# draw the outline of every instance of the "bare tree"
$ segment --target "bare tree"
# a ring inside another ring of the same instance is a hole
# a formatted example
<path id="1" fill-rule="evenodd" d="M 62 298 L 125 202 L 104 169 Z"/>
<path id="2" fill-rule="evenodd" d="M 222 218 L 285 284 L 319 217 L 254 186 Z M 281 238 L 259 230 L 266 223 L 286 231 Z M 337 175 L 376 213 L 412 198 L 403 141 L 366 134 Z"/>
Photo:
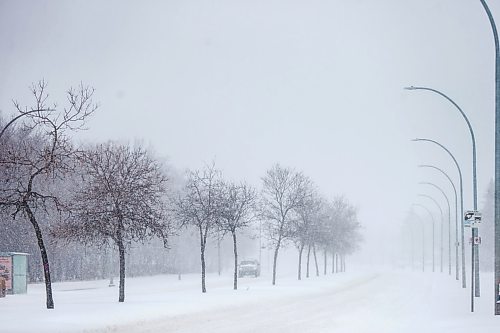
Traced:
<path id="1" fill-rule="evenodd" d="M 14 102 L 15 107 L 19 115 L 4 126 L 1 132 L 1 144 L 0 165 L 2 177 L 2 185 L 0 189 L 0 208 L 8 212 L 15 218 L 20 215 L 27 219 L 34 229 L 42 260 L 46 291 L 46 305 L 49 310 L 54 308 L 52 293 L 49 261 L 43 235 L 42 227 L 39 222 L 39 214 L 51 214 L 62 209 L 58 192 L 54 189 L 53 185 L 72 171 L 72 163 L 75 150 L 69 141 L 68 132 L 83 128 L 86 118 L 96 110 L 97 106 L 92 99 L 94 90 L 82 85 L 77 89 L 70 89 L 67 93 L 68 105 L 59 112 L 55 103 L 52 108 L 47 106 L 48 95 L 46 91 L 47 83 L 41 81 L 31 87 L 31 92 L 35 100 L 33 108 L 21 107 L 20 103 Z M 12 125 L 9 132 L 4 131 L 22 116 L 24 128 L 16 130 Z"/>
<path id="2" fill-rule="evenodd" d="M 360 232 L 361 225 L 358 221 L 356 208 L 343 197 L 337 197 L 327 206 L 327 210 L 324 229 L 325 231 L 319 243 L 326 249 L 331 249 L 332 253 L 332 270 L 338 271 L 338 261 L 340 258 L 341 270 L 345 269 L 345 256 L 352 253 L 357 250 L 362 239 Z"/>
<path id="3" fill-rule="evenodd" d="M 320 225 L 323 207 L 323 201 L 318 192 L 313 189 L 309 189 L 311 194 L 305 197 L 302 204 L 295 208 L 295 210 L 297 217 L 293 222 L 293 239 L 297 248 L 299 253 L 298 264 L 298 280 L 301 280 L 302 255 L 305 246 L 309 246 L 307 259 L 309 260 L 310 250 L 314 245 L 317 238 L 317 234 L 321 232 Z M 309 266 L 309 262 L 307 262 L 307 266 Z"/>
<path id="4" fill-rule="evenodd" d="M 206 166 L 203 170 L 191 171 L 188 173 L 188 177 L 183 194 L 176 200 L 176 214 L 182 226 L 186 226 L 190 225 L 195 227 L 199 233 L 200 241 L 201 279 L 202 293 L 206 293 L 206 274 L 205 251 L 209 233 L 217 230 L 220 217 L 221 197 L 222 184 L 221 173 L 213 164 L 210 166 Z"/>
<path id="5" fill-rule="evenodd" d="M 222 197 L 219 224 L 221 231 L 231 233 L 233 242 L 234 262 L 234 269 L 233 288 L 237 291 L 238 263 L 237 238 L 237 231 L 248 226 L 254 217 L 254 213 L 256 198 L 255 190 L 248 185 L 243 183 L 238 185 L 233 183 L 224 183 L 221 192 Z"/>
<path id="6" fill-rule="evenodd" d="M 167 179 L 161 164 L 156 161 L 147 150 L 139 146 L 133 147 L 110 142 L 96 146 L 83 153 L 80 158 L 83 170 L 83 181 L 71 200 L 71 214 L 69 218 L 54 230 L 54 236 L 64 239 L 102 246 L 106 246 L 111 240 L 117 246 L 119 253 L 119 302 L 123 302 L 125 298 L 125 254 L 127 245 L 134 241 L 144 241 L 156 236 L 163 239 L 165 247 L 171 229 L 166 215 L 165 204 L 167 189 Z"/>
<path id="7" fill-rule="evenodd" d="M 319 276 L 319 269 L 317 257 L 316 248 L 315 244 L 312 245 L 313 249 L 313 253 L 315 264 L 316 276 Z"/>
<path id="8" fill-rule="evenodd" d="M 274 247 L 273 270 L 272 284 L 275 285 L 276 281 L 276 269 L 279 250 L 285 241 L 292 238 L 294 234 L 293 222 L 297 217 L 294 210 L 302 205 L 309 194 L 310 180 L 301 173 L 288 168 L 284 168 L 277 164 L 268 170 L 263 178 L 262 203 L 261 207 L 262 211 L 262 217 L 267 221 L 266 226 L 268 231 L 268 235 Z"/>

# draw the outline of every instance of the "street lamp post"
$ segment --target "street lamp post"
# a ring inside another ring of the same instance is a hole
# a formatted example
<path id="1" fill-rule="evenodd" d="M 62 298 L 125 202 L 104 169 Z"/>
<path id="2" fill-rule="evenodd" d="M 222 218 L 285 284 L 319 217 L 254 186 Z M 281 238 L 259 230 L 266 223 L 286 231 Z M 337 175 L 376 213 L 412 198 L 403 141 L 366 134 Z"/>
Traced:
<path id="1" fill-rule="evenodd" d="M 431 88 L 425 87 L 417 87 L 411 86 L 404 89 L 411 90 L 423 90 L 432 92 L 437 94 L 449 101 L 460 113 L 466 122 L 471 136 L 472 144 L 472 149 L 473 185 L 473 202 L 474 210 L 477 210 L 477 174 L 476 165 L 477 167 L 476 158 L 476 144 L 475 135 L 471 124 L 465 112 L 461 109 L 459 105 L 449 97 L 440 91 Z M 471 281 L 474 287 L 474 292 L 476 297 L 480 296 L 479 264 L 479 246 L 473 242 L 472 247 L 472 261 L 474 262 L 472 266 L 473 270 L 473 281 Z M 477 228 L 472 227 L 472 238 L 474 239 L 478 236 L 478 232 Z"/>
<path id="2" fill-rule="evenodd" d="M 485 0 L 480 0 L 481 3 L 486 12 L 493 32 L 495 47 L 495 201 L 495 215 L 494 213 L 495 233 L 494 237 L 495 241 L 495 257 L 494 264 L 495 268 L 494 287 L 495 292 L 494 299 L 494 311 L 495 315 L 500 315 L 499 293 L 500 277 L 500 47 L 498 34 L 495 22 L 492 14 Z"/>
<path id="3" fill-rule="evenodd" d="M 434 273 L 435 269 L 435 221 L 433 216 L 429 209 L 425 206 L 420 204 L 413 204 L 414 207 L 419 207 L 423 209 L 427 212 L 431 219 L 432 223 L 432 270 Z"/>
<path id="4" fill-rule="evenodd" d="M 451 212 L 450 205 L 448 197 L 441 187 L 438 186 L 433 183 L 427 182 L 420 182 L 419 184 L 432 186 L 442 193 L 447 203 L 448 211 L 448 272 L 450 276 L 451 274 Z M 442 246 L 443 232 L 443 224 L 441 224 L 441 244 Z M 442 261 L 443 254 L 441 251 L 441 263 Z"/>
<path id="5" fill-rule="evenodd" d="M 410 220 L 406 220 L 406 225 L 408 226 L 410 242 L 410 254 L 409 258 L 411 270 L 413 271 L 414 269 L 414 265 L 415 259 L 414 261 L 415 256 L 415 252 L 414 237 L 413 226 Z M 406 249 L 404 244 L 402 244 L 402 253 L 404 253 Z M 402 237 L 400 238 L 404 239 L 405 231 L 406 230 L 402 229 Z"/>
<path id="6" fill-rule="evenodd" d="M 414 212 L 412 212 L 412 215 L 416 217 L 419 221 L 421 223 L 422 229 L 422 272 L 425 272 L 425 228 L 424 223 L 420 216 Z M 412 205 L 415 206 L 420 206 L 422 205 L 414 204 Z"/>
<path id="7" fill-rule="evenodd" d="M 54 111 L 51 109 L 34 109 L 32 110 L 26 111 L 22 111 L 19 115 L 10 120 L 2 129 L 0 132 L 0 138 L 2 137 L 8 128 L 12 125 L 19 119 L 25 116 L 26 116 L 47 111 Z"/>
<path id="8" fill-rule="evenodd" d="M 414 254 L 415 250 L 414 241 L 414 237 L 411 226 L 410 224 L 410 237 L 411 243 L 410 241 L 411 251 L 411 269 L 414 270 Z"/>
<path id="9" fill-rule="evenodd" d="M 446 177 L 452 186 L 454 192 L 455 206 L 455 275 L 457 282 L 459 279 L 459 239 L 458 232 L 459 228 L 458 223 L 458 199 L 456 187 L 454 183 L 450 177 L 449 178 L 448 174 L 441 169 L 435 166 L 431 165 L 419 165 L 420 168 L 428 168 L 433 169 L 438 171 Z"/>
<path id="10" fill-rule="evenodd" d="M 463 181 L 462 174 L 460 166 L 457 161 L 453 154 L 445 146 L 434 140 L 422 138 L 416 138 L 411 141 L 418 142 L 428 142 L 434 144 L 438 146 L 446 152 L 453 160 L 458 171 L 459 177 L 460 196 L 461 202 L 460 206 L 461 206 L 460 214 L 461 218 L 460 217 L 461 224 L 460 222 L 461 228 L 461 248 L 462 270 L 462 288 L 466 288 L 466 283 L 465 260 L 465 244 L 464 240 L 465 238 L 465 234 L 463 216 Z"/>
<path id="11" fill-rule="evenodd" d="M 441 223 L 440 246 L 440 271 L 442 274 L 443 270 L 443 236 L 442 238 L 443 234 L 444 215 L 440 204 L 432 197 L 428 195 L 424 194 L 418 194 L 419 197 L 423 197 L 428 199 L 434 202 L 434 203 L 438 208 L 440 212 L 441 219 Z"/>

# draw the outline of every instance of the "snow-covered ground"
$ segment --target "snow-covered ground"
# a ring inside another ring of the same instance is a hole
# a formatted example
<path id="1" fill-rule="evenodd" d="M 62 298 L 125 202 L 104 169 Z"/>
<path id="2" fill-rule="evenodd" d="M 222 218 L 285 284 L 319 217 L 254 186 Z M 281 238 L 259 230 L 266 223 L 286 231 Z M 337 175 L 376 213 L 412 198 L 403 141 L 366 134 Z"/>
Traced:
<path id="1" fill-rule="evenodd" d="M 492 315 L 491 275 L 483 274 L 483 296 L 476 300 L 476 313 L 469 313 L 469 290 L 461 289 L 459 283 L 445 274 L 395 271 L 381 272 L 359 269 L 354 272 L 316 277 L 297 281 L 294 276 L 280 277 L 276 286 L 270 286 L 269 277 L 240 279 L 239 291 L 232 290 L 231 273 L 223 276 L 209 275 L 207 282 L 208 294 L 201 294 L 199 275 L 186 275 L 179 281 L 176 276 L 160 276 L 126 279 L 126 301 L 120 305 L 117 301 L 117 287 L 108 288 L 108 281 L 94 281 L 54 283 L 55 310 L 44 310 L 44 287 L 40 284 L 29 286 L 29 294 L 10 296 L 0 300 L 0 332 L 244 332 L 441 332 L 463 332 L 488 333 L 500 330 L 500 319 Z"/>

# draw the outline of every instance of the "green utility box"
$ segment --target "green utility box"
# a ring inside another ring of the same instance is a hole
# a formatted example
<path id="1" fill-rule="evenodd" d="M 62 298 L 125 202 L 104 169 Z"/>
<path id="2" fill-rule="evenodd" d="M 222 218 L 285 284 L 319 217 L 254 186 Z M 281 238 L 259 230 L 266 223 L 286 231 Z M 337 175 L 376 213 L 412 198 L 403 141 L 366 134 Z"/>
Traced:
<path id="1" fill-rule="evenodd" d="M 23 294 L 27 293 L 27 284 L 28 280 L 27 271 L 28 266 L 27 257 L 29 254 L 25 253 L 9 252 L 0 252 L 0 277 L 3 277 L 5 279 L 6 289 L 7 294 Z"/>

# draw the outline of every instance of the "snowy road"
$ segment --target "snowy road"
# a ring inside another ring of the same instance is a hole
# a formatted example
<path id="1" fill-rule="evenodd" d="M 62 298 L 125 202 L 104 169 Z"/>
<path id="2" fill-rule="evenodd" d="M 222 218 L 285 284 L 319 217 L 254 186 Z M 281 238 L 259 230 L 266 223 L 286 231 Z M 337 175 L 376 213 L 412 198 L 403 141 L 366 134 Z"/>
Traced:
<path id="1" fill-rule="evenodd" d="M 186 276 L 179 282 L 172 276 L 162 276 L 128 279 L 126 301 L 123 305 L 116 302 L 116 288 L 107 288 L 105 281 L 61 283 L 55 285 L 56 309 L 51 311 L 43 310 L 43 285 L 30 286 L 30 294 L 23 296 L 12 296 L 0 300 L 1 325 L 0 332 L 90 332 L 94 333 L 115 332 L 342 332 L 399 332 L 463 332 L 488 333 L 500 330 L 500 318 L 494 318 L 491 314 L 491 300 L 485 291 L 483 297 L 477 300 L 477 313 L 471 314 L 468 307 L 468 290 L 462 290 L 456 281 L 444 274 L 426 274 L 396 271 L 387 273 L 377 273 L 361 270 L 355 273 L 321 276 L 297 281 L 292 276 L 279 278 L 277 286 L 272 287 L 266 277 L 241 279 L 239 291 L 232 291 L 230 275 L 222 277 L 208 276 L 208 294 L 200 294 L 198 276 Z M 483 286 L 487 286 L 491 276 L 483 274 Z"/>
<path id="2" fill-rule="evenodd" d="M 315 280 L 305 281 L 307 292 L 294 293 L 287 289 L 286 296 L 275 298 L 264 298 L 259 301 L 220 307 L 199 312 L 121 326 L 115 326 L 99 332 L 115 331 L 120 332 L 220 332 L 386 332 L 469 332 L 473 326 L 476 332 L 492 332 L 493 327 L 500 328 L 500 321 L 487 316 L 468 314 L 467 298 L 450 296 L 458 290 L 462 297 L 466 295 L 450 277 L 415 276 L 410 274 L 372 274 L 353 275 L 349 277 L 322 277 L 318 279 L 318 289 L 314 288 Z M 450 284 L 451 288 L 439 286 L 441 283 Z"/>
<path id="3" fill-rule="evenodd" d="M 371 289 L 380 277 L 376 274 L 355 278 L 354 280 L 336 287 L 326 288 L 298 296 L 288 296 L 276 299 L 265 299 L 230 307 L 223 307 L 198 313 L 172 317 L 134 325 L 118 327 L 119 332 L 186 332 L 232 332 L 236 331 L 241 332 L 311 332 L 330 331 L 333 327 L 335 315 L 334 311 L 341 311 L 345 314 L 351 311 L 356 311 L 357 304 L 365 298 L 363 294 Z"/>

